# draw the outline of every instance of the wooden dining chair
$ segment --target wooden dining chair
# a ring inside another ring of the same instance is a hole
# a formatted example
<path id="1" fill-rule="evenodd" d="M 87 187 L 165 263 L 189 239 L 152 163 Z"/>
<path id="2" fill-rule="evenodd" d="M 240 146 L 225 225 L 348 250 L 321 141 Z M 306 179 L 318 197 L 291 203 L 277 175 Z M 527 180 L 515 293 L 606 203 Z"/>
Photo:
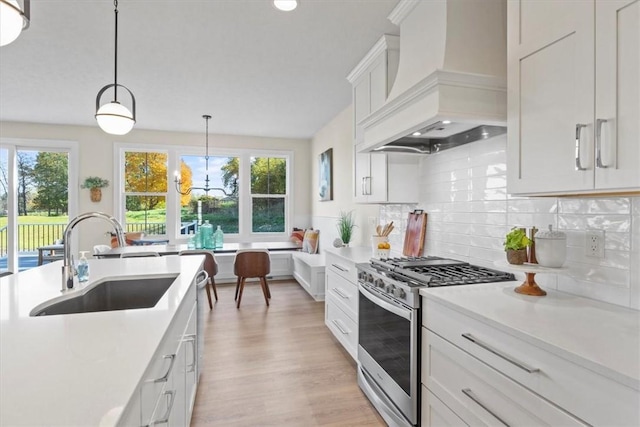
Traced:
<path id="1" fill-rule="evenodd" d="M 259 278 L 266 305 L 269 306 L 269 300 L 271 296 L 266 277 L 270 272 L 270 259 L 268 250 L 264 249 L 252 249 L 248 250 L 237 250 L 234 262 L 234 273 L 237 277 L 235 297 L 239 309 L 245 284 L 247 278 Z"/>
<path id="2" fill-rule="evenodd" d="M 208 302 L 211 310 L 213 306 L 211 295 L 211 288 L 213 291 L 216 302 L 218 299 L 217 290 L 215 282 L 214 277 L 218 272 L 218 265 L 214 255 L 213 251 L 201 249 L 193 249 L 191 250 L 183 250 L 179 252 L 179 256 L 192 255 L 205 255 L 204 269 L 207 273 L 209 277 L 207 285 L 205 288 L 207 292 Z"/>

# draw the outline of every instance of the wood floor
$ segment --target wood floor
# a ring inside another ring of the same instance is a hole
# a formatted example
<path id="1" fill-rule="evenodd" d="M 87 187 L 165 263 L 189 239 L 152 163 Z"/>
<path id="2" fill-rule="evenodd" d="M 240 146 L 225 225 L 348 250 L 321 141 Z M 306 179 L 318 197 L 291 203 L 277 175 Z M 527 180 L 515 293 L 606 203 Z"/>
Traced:
<path id="1" fill-rule="evenodd" d="M 315 301 L 294 281 L 272 281 L 270 285 L 272 297 L 270 307 L 266 307 L 260 285 L 254 282 L 247 283 L 239 311 L 234 304 L 234 285 L 218 285 L 219 300 L 212 310 L 205 313 L 205 360 L 191 423 L 192 427 L 209 426 L 381 426 L 386 425 L 357 386 L 355 363 L 334 338 L 324 324 L 324 303 Z"/>

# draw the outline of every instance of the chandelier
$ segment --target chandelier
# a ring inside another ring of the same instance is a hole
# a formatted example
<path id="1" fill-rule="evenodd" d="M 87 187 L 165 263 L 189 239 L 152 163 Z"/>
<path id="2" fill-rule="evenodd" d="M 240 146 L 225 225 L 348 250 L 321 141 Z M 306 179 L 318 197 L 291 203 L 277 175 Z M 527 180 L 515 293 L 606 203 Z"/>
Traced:
<path id="1" fill-rule="evenodd" d="M 133 93 L 126 87 L 117 83 L 117 59 L 118 37 L 118 0 L 114 1 L 115 11 L 115 44 L 114 77 L 114 83 L 104 86 L 98 93 L 96 99 L 96 112 L 95 117 L 101 129 L 107 133 L 117 135 L 123 135 L 128 133 L 133 127 L 136 121 L 136 102 Z M 118 102 L 117 93 L 119 86 L 127 91 L 131 98 L 132 111 Z M 114 91 L 114 97 L 112 102 L 100 106 L 100 100 L 105 91 L 113 87 Z"/>
<path id="2" fill-rule="evenodd" d="M 181 189 L 182 185 L 182 181 L 180 173 L 176 170 L 174 180 L 176 190 L 179 194 L 184 195 L 188 195 L 194 190 L 203 190 L 207 196 L 209 191 L 220 191 L 226 195 L 224 196 L 230 196 L 234 193 L 227 193 L 223 188 L 213 187 L 209 186 L 210 179 L 209 178 L 209 144 L 208 140 L 209 130 L 209 126 L 208 124 L 211 117 L 210 115 L 202 115 L 206 122 L 206 141 L 205 168 L 206 172 L 205 179 L 205 187 L 200 187 L 190 186 L 187 190 L 183 191 Z"/>

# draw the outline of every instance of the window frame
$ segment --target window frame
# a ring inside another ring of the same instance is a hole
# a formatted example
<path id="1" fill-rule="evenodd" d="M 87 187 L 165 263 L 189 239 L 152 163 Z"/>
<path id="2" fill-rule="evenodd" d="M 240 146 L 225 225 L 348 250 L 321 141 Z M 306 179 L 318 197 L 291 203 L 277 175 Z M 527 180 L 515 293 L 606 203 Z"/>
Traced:
<path id="1" fill-rule="evenodd" d="M 239 177 L 238 201 L 239 233 L 225 233 L 225 242 L 283 241 L 288 238 L 291 227 L 291 221 L 294 202 L 293 192 L 294 186 L 292 175 L 294 160 L 294 152 L 290 150 L 279 150 L 236 148 L 209 148 L 209 157 L 238 157 L 240 170 Z M 166 233 L 163 237 L 167 238 L 173 243 L 179 244 L 187 242 L 188 236 L 179 234 L 180 226 L 180 198 L 174 183 L 174 172 L 180 170 L 180 160 L 183 155 L 204 157 L 203 147 L 192 146 L 164 145 L 141 143 L 114 143 L 114 161 L 117 171 L 114 181 L 114 211 L 117 219 L 124 223 L 126 206 L 124 188 L 124 152 L 163 152 L 167 154 L 167 180 L 168 186 L 166 196 Z M 250 163 L 252 157 L 286 158 L 286 194 L 276 196 L 285 198 L 285 223 L 283 232 L 257 233 L 252 232 L 252 197 L 250 183 L 251 174 Z"/>

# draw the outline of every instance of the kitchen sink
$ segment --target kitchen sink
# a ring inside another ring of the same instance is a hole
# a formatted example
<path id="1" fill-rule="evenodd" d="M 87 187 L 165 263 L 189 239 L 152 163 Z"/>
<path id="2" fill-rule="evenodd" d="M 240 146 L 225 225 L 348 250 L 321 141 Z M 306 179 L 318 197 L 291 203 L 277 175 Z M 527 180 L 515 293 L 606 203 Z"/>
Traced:
<path id="1" fill-rule="evenodd" d="M 147 277 L 107 280 L 94 284 L 82 294 L 61 300 L 57 299 L 52 302 L 36 307 L 29 315 L 34 316 L 40 316 L 120 310 L 148 308 L 154 307 L 175 280 L 177 275 L 165 277 Z"/>

